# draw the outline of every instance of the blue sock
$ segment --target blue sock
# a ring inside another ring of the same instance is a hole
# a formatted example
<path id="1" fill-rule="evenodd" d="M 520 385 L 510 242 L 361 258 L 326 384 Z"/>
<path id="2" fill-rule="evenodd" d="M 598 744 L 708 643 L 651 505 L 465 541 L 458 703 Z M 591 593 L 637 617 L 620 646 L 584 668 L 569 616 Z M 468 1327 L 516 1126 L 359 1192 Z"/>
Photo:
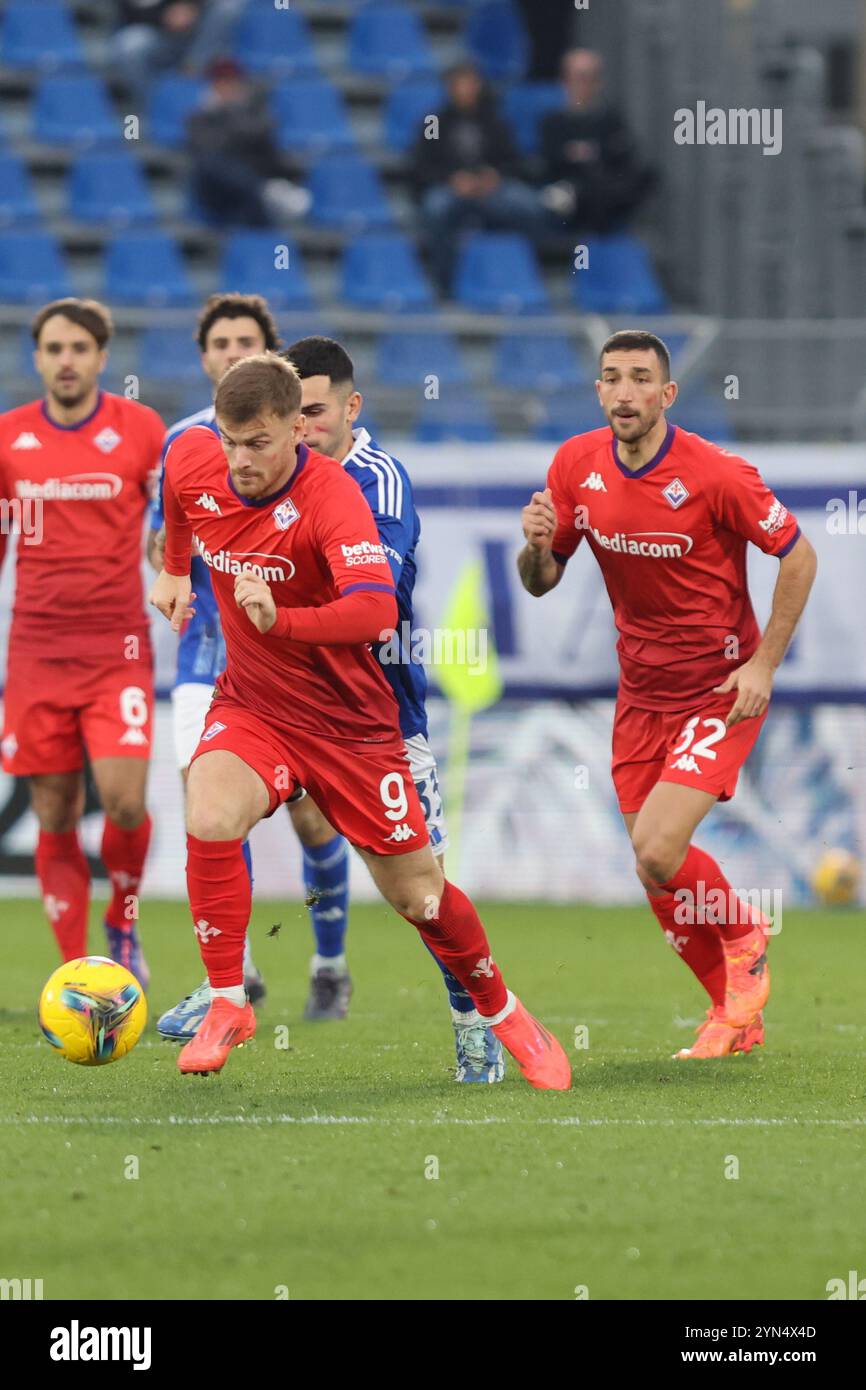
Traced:
<path id="1" fill-rule="evenodd" d="M 250 879 L 251 888 L 253 883 L 253 875 L 250 843 L 246 839 L 242 844 L 242 853 L 247 871 Z"/>
<path id="2" fill-rule="evenodd" d="M 324 958 L 342 955 L 347 925 L 349 890 L 349 859 L 348 844 L 342 835 L 337 834 L 326 844 L 312 848 L 302 847 L 304 881 L 308 894 L 315 894 L 318 900 L 309 908 L 318 954 Z"/>
<path id="3" fill-rule="evenodd" d="M 442 973 L 451 1006 L 456 1011 L 462 1013 L 469 1013 L 475 1009 L 475 1005 L 471 997 L 454 975 L 444 966 L 431 948 L 426 946 Z"/>

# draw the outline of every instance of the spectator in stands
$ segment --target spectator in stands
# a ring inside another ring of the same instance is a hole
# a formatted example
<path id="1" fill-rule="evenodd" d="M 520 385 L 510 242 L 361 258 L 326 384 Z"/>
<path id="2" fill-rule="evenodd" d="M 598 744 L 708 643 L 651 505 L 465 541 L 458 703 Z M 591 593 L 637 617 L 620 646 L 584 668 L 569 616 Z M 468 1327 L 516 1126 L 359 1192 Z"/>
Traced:
<path id="1" fill-rule="evenodd" d="M 652 170 L 640 161 L 634 140 L 620 113 L 605 101 L 602 56 L 588 49 L 576 48 L 563 55 L 561 70 L 565 99 L 564 109 L 548 113 L 541 124 L 540 145 L 546 186 L 542 191 L 542 200 L 558 224 L 603 233 L 622 227 L 636 210 L 655 182 Z"/>
<path id="2" fill-rule="evenodd" d="M 450 294 L 459 233 L 468 228 L 514 230 L 533 235 L 540 222 L 541 212 L 537 193 L 518 178 L 519 159 L 509 128 L 500 115 L 495 98 L 473 65 L 461 62 L 447 74 L 447 103 L 433 128 L 426 120 L 412 153 L 411 165 L 423 216 L 423 232 L 433 272 L 444 295 Z"/>
<path id="3" fill-rule="evenodd" d="M 262 227 L 303 213 L 310 207 L 310 193 L 283 178 L 273 119 L 267 103 L 267 93 L 252 83 L 236 60 L 227 57 L 214 60 L 209 71 L 209 86 L 200 107 L 191 114 L 187 127 L 187 148 L 190 156 L 193 195 L 207 219 L 218 227 Z"/>
<path id="4" fill-rule="evenodd" d="M 149 83 L 160 70 L 181 66 L 192 72 L 204 71 L 217 55 L 227 49 L 230 28 L 244 7 L 246 0 L 115 0 L 118 26 L 110 41 L 109 58 L 112 67 L 124 81 L 137 102 L 143 103 Z"/>

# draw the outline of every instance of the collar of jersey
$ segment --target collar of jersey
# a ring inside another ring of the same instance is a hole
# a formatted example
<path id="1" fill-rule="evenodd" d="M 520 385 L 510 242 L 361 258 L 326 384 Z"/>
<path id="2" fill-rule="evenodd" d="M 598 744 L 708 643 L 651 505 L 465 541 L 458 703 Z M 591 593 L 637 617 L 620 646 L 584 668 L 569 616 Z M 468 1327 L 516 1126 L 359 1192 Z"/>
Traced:
<path id="1" fill-rule="evenodd" d="M 341 461 L 343 467 L 350 461 L 352 461 L 360 450 L 371 445 L 372 441 L 370 434 L 365 428 L 360 427 L 356 430 L 352 430 L 352 434 L 354 442 L 352 448 Z"/>
<path id="2" fill-rule="evenodd" d="M 639 469 L 632 471 L 622 464 L 618 457 L 616 435 L 612 435 L 612 452 L 614 462 L 619 470 L 626 478 L 637 479 L 644 476 L 662 462 L 672 445 L 676 431 L 676 427 L 668 421 L 666 435 L 654 457 Z"/>
<path id="3" fill-rule="evenodd" d="M 236 489 L 233 483 L 230 472 L 227 472 L 227 481 L 229 489 L 245 506 L 256 508 L 263 508 L 273 503 L 288 493 L 296 481 L 306 462 L 309 454 L 309 449 L 304 443 L 300 443 L 297 448 L 297 465 L 292 475 L 285 485 L 276 492 L 265 497 L 255 499 L 243 497 Z"/>
<path id="4" fill-rule="evenodd" d="M 40 403 L 40 409 L 47 423 L 58 430 L 69 431 L 79 430 L 91 422 L 99 411 L 103 403 L 104 395 L 103 390 L 98 390 L 96 407 L 89 415 L 77 423 L 65 425 L 57 422 L 48 413 L 44 398 Z"/>

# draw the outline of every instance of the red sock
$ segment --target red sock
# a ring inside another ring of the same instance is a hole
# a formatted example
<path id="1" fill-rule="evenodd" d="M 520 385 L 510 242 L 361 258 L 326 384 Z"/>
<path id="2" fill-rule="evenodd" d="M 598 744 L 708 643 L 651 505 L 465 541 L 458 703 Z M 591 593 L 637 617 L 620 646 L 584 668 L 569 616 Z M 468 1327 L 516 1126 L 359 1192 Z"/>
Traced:
<path id="1" fill-rule="evenodd" d="M 243 985 L 243 962 L 244 944 L 252 906 L 251 882 L 242 851 L 243 840 L 202 841 L 188 833 L 187 881 L 190 907 L 203 961 L 210 984 L 215 989 Z"/>
<path id="2" fill-rule="evenodd" d="M 760 910 L 736 896 L 729 882 L 712 856 L 691 844 L 681 867 L 669 882 L 661 886 L 670 892 L 687 891 L 691 896 L 689 901 L 695 905 L 694 921 L 719 932 L 723 940 L 732 941 L 747 935 L 755 926 L 764 925 L 765 920 Z"/>
<path id="3" fill-rule="evenodd" d="M 90 882 L 90 871 L 79 841 L 77 831 L 55 833 L 40 830 L 35 856 L 35 865 L 45 908 L 63 960 L 68 961 L 87 954 L 87 929 Z"/>
<path id="4" fill-rule="evenodd" d="M 110 878 L 113 892 L 104 916 L 111 927 L 129 931 L 135 925 L 138 915 L 138 891 L 150 840 L 152 824 L 147 814 L 141 824 L 133 830 L 124 830 L 106 816 L 104 826 L 101 847 L 101 858 Z"/>
<path id="5" fill-rule="evenodd" d="M 490 1017 L 502 1010 L 507 1002 L 506 990 L 499 970 L 492 960 L 486 932 L 471 901 L 458 887 L 446 881 L 435 916 L 420 922 L 407 918 L 415 926 L 425 943 L 442 963 L 466 989 L 481 1014 Z"/>
<path id="6" fill-rule="evenodd" d="M 715 928 L 692 924 L 684 924 L 682 906 L 671 892 L 663 892 L 656 896 L 647 894 L 647 899 L 669 942 L 689 967 L 708 993 L 713 1004 L 722 1007 L 726 991 L 726 965 L 721 938 Z"/>

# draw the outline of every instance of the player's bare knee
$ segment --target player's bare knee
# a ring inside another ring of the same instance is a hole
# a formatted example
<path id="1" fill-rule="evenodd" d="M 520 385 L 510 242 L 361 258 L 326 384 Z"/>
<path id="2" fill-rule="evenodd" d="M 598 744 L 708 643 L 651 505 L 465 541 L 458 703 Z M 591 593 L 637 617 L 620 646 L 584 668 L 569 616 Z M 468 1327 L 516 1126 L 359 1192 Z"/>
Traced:
<path id="1" fill-rule="evenodd" d="M 638 876 L 645 887 L 656 886 L 668 882 L 678 869 L 683 857 L 678 847 L 665 837 L 655 832 L 651 832 L 645 836 L 637 832 L 633 842 Z"/>
<path id="2" fill-rule="evenodd" d="M 211 842 L 242 838 L 246 836 L 248 828 L 244 819 L 236 808 L 190 796 L 187 812 L 187 828 L 190 834 L 197 839 Z"/>
<path id="3" fill-rule="evenodd" d="M 65 779 L 52 780 L 32 779 L 31 784 L 31 805 L 41 830 L 48 833 L 67 833 L 75 828 L 83 809 L 83 792 L 76 784 Z"/>
<path id="4" fill-rule="evenodd" d="M 139 798 L 110 797 L 105 800 L 104 809 L 107 818 L 120 829 L 130 831 L 137 829 L 143 822 L 147 815 L 146 806 Z"/>

